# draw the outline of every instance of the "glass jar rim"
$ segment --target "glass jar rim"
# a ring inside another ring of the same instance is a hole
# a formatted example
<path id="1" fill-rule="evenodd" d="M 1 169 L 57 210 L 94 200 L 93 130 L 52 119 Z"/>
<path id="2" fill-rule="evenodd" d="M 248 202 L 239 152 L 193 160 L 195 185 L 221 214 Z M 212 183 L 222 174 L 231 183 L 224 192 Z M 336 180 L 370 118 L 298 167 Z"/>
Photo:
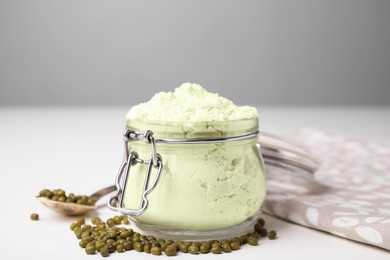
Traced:
<path id="1" fill-rule="evenodd" d="M 215 121 L 192 122 L 190 121 L 183 122 L 175 121 L 156 121 L 140 120 L 126 119 L 126 127 L 131 130 L 136 131 L 143 131 L 148 130 L 152 131 L 155 138 L 164 138 L 187 139 L 211 138 L 230 137 L 242 135 L 255 132 L 259 130 L 258 117 L 254 118 L 242 119 L 237 120 Z"/>

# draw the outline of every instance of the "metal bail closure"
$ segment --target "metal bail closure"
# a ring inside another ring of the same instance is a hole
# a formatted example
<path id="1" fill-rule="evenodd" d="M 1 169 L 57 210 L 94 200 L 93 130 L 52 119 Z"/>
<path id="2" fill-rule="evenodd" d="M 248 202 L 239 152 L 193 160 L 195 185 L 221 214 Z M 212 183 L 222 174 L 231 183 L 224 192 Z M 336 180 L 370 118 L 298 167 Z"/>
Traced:
<path id="1" fill-rule="evenodd" d="M 163 168 L 163 163 L 161 155 L 157 153 L 156 148 L 155 141 L 153 137 L 153 133 L 151 131 L 147 131 L 144 133 L 137 133 L 127 130 L 124 135 L 125 151 L 125 157 L 117 175 L 115 183 L 117 190 L 113 195 L 109 197 L 108 203 L 108 207 L 112 210 L 128 215 L 134 216 L 138 216 L 142 214 L 147 210 L 149 203 L 147 196 L 150 193 L 156 188 L 161 176 Z M 147 167 L 140 206 L 138 209 L 127 209 L 123 207 L 123 198 L 131 168 L 138 164 L 147 164 Z M 152 152 L 149 160 L 143 160 L 139 158 L 138 153 L 134 152 L 134 151 L 128 154 L 128 142 L 134 140 L 140 140 L 142 137 L 146 143 L 150 143 L 152 146 Z M 151 184 L 151 177 L 153 168 L 157 169 L 156 176 Z"/>

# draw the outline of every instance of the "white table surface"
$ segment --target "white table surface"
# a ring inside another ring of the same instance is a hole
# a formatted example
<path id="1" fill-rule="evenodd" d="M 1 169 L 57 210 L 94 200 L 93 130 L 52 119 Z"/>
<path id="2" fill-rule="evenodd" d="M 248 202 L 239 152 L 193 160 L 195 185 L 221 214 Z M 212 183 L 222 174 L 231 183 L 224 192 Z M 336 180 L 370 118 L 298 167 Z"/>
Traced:
<path id="1" fill-rule="evenodd" d="M 113 183 L 122 157 L 122 132 L 124 128 L 124 117 L 129 107 L 70 107 L 66 108 L 38 107 L 24 107 L 22 108 L 0 108 L 0 199 L 2 207 L 0 217 L 2 225 L 1 246 L 1 259 L 101 259 L 100 255 L 88 256 L 78 245 L 78 241 L 69 229 L 69 225 L 75 218 L 61 216 L 45 208 L 35 197 L 42 188 L 60 188 L 77 193 L 89 194 L 100 188 Z M 245 246 L 238 251 L 230 254 L 216 255 L 211 254 L 195 256 L 187 254 L 179 254 L 177 258 L 210 259 L 299 259 L 390 259 L 390 252 L 385 250 L 351 241 L 265 215 L 266 226 L 278 231 L 279 237 L 276 241 L 261 240 L 261 245 L 257 247 Z M 390 145 L 390 108 L 324 108 L 302 107 L 259 107 L 261 129 L 278 134 L 288 133 L 299 127 L 313 127 L 345 135 Z M 132 251 L 121 254 L 117 253 L 110 255 L 110 259 L 129 259 L 133 257 L 139 259 L 152 258 L 151 255 Z M 107 218 L 115 214 L 106 208 L 102 208 L 96 213 L 103 218 Z M 40 213 L 40 220 L 36 222 L 29 220 L 32 212 Z"/>

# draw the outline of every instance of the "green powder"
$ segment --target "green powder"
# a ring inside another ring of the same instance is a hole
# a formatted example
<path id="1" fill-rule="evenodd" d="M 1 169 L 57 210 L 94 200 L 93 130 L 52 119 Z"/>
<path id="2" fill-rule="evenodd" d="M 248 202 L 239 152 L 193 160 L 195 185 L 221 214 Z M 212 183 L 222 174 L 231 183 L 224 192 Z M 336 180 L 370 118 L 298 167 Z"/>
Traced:
<path id="1" fill-rule="evenodd" d="M 148 196 L 149 206 L 146 212 L 136 219 L 144 223 L 187 230 L 207 230 L 218 229 L 235 225 L 241 223 L 258 212 L 264 199 L 265 193 L 265 186 L 262 162 L 256 148 L 256 138 L 248 140 L 227 143 L 175 145 L 169 144 L 157 144 L 157 151 L 162 155 L 164 166 L 160 181 L 155 190 Z M 133 107 L 127 114 L 127 127 L 136 130 L 152 130 L 155 138 L 212 138 L 239 135 L 258 130 L 257 110 L 253 107 L 245 106 L 237 106 L 227 99 L 208 92 L 200 86 L 195 84 L 185 83 L 173 92 L 156 94 L 150 101 Z M 132 166 L 124 197 L 124 207 L 133 209 L 139 208 L 146 167 L 146 165 Z M 138 152 L 141 159 L 149 159 L 151 150 L 150 146 L 142 141 L 129 143 L 129 150 Z"/>

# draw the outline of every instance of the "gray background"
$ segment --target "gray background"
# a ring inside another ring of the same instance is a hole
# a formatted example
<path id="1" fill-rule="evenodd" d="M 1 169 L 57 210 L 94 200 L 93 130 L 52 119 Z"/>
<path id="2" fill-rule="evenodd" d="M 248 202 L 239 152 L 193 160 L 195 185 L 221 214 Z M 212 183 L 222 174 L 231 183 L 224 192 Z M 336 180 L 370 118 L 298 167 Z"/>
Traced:
<path id="1" fill-rule="evenodd" d="M 201 83 L 210 91 L 218 92 L 240 104 L 272 105 L 390 105 L 390 0 L 355 0 L 237 1 L 220 0 L 194 1 L 133 1 L 69 0 L 65 1 L 43 0 L 0 0 L 0 105 L 129 105 L 148 100 L 155 92 L 172 90 L 185 81 Z"/>

